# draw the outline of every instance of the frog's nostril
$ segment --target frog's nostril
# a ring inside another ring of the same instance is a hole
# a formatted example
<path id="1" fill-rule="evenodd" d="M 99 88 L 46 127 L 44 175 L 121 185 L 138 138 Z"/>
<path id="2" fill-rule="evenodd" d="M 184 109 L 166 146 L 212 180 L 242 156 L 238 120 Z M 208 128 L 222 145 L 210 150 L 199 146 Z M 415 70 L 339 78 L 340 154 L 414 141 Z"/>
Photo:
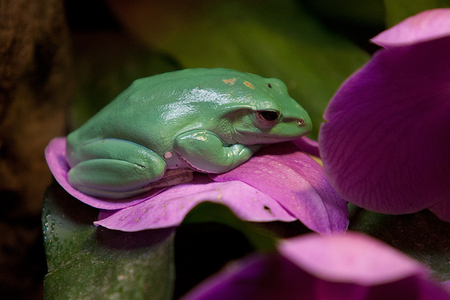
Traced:
<path id="1" fill-rule="evenodd" d="M 298 119 L 297 122 L 298 125 L 300 126 L 304 125 L 305 122 L 304 119 Z"/>

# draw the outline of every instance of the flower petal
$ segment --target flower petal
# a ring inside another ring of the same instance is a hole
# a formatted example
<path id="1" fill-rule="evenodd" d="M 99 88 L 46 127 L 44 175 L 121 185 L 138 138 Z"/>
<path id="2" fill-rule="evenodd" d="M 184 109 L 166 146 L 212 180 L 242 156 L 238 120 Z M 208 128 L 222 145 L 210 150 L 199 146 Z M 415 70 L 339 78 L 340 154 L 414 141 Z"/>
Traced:
<path id="1" fill-rule="evenodd" d="M 369 63 L 349 78 L 340 88 L 331 100 L 324 114 L 326 122 L 322 124 L 319 135 L 320 151 L 325 170 L 330 179 L 332 185 L 342 197 L 352 203 L 373 211 L 396 214 L 416 212 L 449 198 L 450 192 L 450 104 L 450 37 L 404 47 L 397 47 L 380 50 Z"/>
<path id="2" fill-rule="evenodd" d="M 386 299 L 449 300 L 450 296 L 442 286 L 432 281 L 428 270 L 422 265 L 398 251 L 370 237 L 353 233 L 325 236 L 313 234 L 298 237 L 281 242 L 278 248 L 280 255 L 272 254 L 253 254 L 230 265 L 219 273 L 207 279 L 184 296 L 182 300 L 223 300 L 227 299 L 242 300 L 267 300 L 271 299 L 300 300 L 304 299 L 313 300 L 327 299 L 334 300 Z"/>
<path id="3" fill-rule="evenodd" d="M 244 182 L 256 188 L 276 200 L 292 214 L 312 230 L 322 233 L 327 233 L 346 230 L 348 223 L 348 211 L 346 203 L 331 187 L 320 165 L 307 155 L 299 151 L 293 143 L 279 143 L 265 148 L 247 162 L 227 173 L 209 176 L 214 180 L 219 182 L 236 180 Z"/>
<path id="4" fill-rule="evenodd" d="M 398 24 L 374 37 L 371 41 L 383 47 L 402 46 L 410 45 L 431 40 L 436 39 L 450 35 L 450 8 L 442 8 L 440 9 L 428 10 L 408 18 Z"/>
<path id="5" fill-rule="evenodd" d="M 238 181 L 220 182 L 212 182 L 206 175 L 200 174 L 196 174 L 193 181 L 175 186 L 169 188 L 163 192 L 144 202 L 115 212 L 100 212 L 99 219 L 95 224 L 111 229 L 126 231 L 138 231 L 142 230 L 176 226 L 180 224 L 188 212 L 196 205 L 201 202 L 207 201 L 221 203 L 227 206 L 240 218 L 244 220 L 258 222 L 273 221 L 277 220 L 284 221 L 293 221 L 297 219 L 292 216 L 274 200 L 268 196 L 254 188 L 244 183 Z"/>
<path id="6" fill-rule="evenodd" d="M 431 212 L 435 214 L 438 218 L 446 222 L 450 222 L 450 198 L 449 198 L 434 205 L 428 208 Z"/>
<path id="7" fill-rule="evenodd" d="M 115 210 L 134 205 L 143 201 L 160 192 L 163 189 L 154 189 L 146 193 L 134 197 L 121 200 L 111 199 L 105 199 L 88 196 L 73 188 L 69 183 L 67 179 L 67 174 L 70 169 L 70 167 L 67 162 L 65 154 L 66 148 L 66 138 L 62 137 L 52 139 L 46 148 L 45 153 L 45 157 L 48 165 L 54 177 L 59 184 L 72 196 L 86 204 L 100 209 Z"/>
<path id="8" fill-rule="evenodd" d="M 349 283 L 355 283 L 360 285 L 369 286 L 383 284 L 416 275 L 424 276 L 428 275 L 428 270 L 421 264 L 397 250 L 375 239 L 360 233 L 348 231 L 344 234 L 337 234 L 325 237 L 315 234 L 310 234 L 286 240 L 279 244 L 278 250 L 284 256 L 294 262 L 297 266 L 318 278 L 330 281 Z"/>

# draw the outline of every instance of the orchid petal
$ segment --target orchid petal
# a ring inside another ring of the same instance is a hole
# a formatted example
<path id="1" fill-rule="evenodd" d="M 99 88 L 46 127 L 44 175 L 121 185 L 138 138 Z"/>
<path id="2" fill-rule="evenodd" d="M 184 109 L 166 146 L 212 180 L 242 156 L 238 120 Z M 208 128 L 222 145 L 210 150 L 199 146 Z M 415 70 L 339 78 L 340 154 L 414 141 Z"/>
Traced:
<path id="1" fill-rule="evenodd" d="M 307 155 L 299 151 L 293 143 L 279 143 L 265 148 L 247 162 L 227 173 L 209 176 L 214 180 L 219 182 L 236 180 L 247 183 L 276 200 L 286 209 L 308 227 L 313 230 L 322 233 L 329 233 L 333 231 L 345 231 L 348 225 L 348 211 L 346 203 L 331 187 L 320 165 Z"/>
<path id="2" fill-rule="evenodd" d="M 365 286 L 369 286 L 383 284 L 416 275 L 425 276 L 428 274 L 428 270 L 416 261 L 397 250 L 388 246 L 380 241 L 360 233 L 348 231 L 344 234 L 337 234 L 325 237 L 314 234 L 306 235 L 286 240 L 279 244 L 278 251 L 293 262 L 302 269 L 318 278 L 329 281 L 349 283 L 353 283 Z"/>
<path id="3" fill-rule="evenodd" d="M 450 222 L 450 197 L 449 199 L 442 201 L 428 208 L 431 212 L 435 214 L 438 218 L 446 222 Z"/>
<path id="4" fill-rule="evenodd" d="M 60 137 L 52 140 L 45 149 L 45 157 L 48 165 L 56 181 L 72 196 L 86 204 L 100 209 L 115 210 L 139 203 L 147 199 L 160 192 L 163 189 L 154 189 L 146 193 L 134 197 L 121 200 L 113 199 L 105 199 L 92 197 L 82 193 L 71 186 L 68 181 L 67 174 L 70 169 L 70 167 L 67 162 L 65 154 L 66 150 L 66 137 Z"/>
<path id="5" fill-rule="evenodd" d="M 279 254 L 255 254 L 234 263 L 200 284 L 181 299 L 186 300 L 220 300 L 231 299 L 240 300 L 299 299 L 317 300 L 322 299 L 338 300 L 383 299 L 449 300 L 450 296 L 442 286 L 432 281 L 428 269 L 424 266 L 400 252 L 370 237 L 351 232 L 346 234 L 323 236 L 315 234 L 306 235 L 283 241 L 278 246 Z"/>
<path id="6" fill-rule="evenodd" d="M 409 46 L 391 48 L 378 51 L 370 62 L 348 79 L 340 88 L 330 102 L 324 114 L 326 122 L 322 124 L 319 136 L 320 151 L 325 171 L 329 177 L 332 185 L 343 198 L 352 203 L 373 211 L 396 214 L 416 212 L 448 199 L 450 194 L 450 119 L 448 113 L 450 109 L 450 37 Z"/>
<path id="7" fill-rule="evenodd" d="M 428 41 L 448 36 L 450 35 L 450 8 L 440 8 L 442 9 L 437 9 L 425 11 L 404 20 L 398 24 L 374 37 L 371 41 L 383 47 L 405 46 Z"/>
<path id="8" fill-rule="evenodd" d="M 293 221 L 297 219 L 292 216 L 274 200 L 270 197 L 250 186 L 244 183 L 238 181 L 220 182 L 212 182 L 206 175 L 200 174 L 196 174 L 193 181 L 175 186 L 169 188 L 163 192 L 144 202 L 115 212 L 100 212 L 99 219 L 95 224 L 111 229 L 126 231 L 138 231 L 142 230 L 176 226 L 180 224 L 188 212 L 196 205 L 201 202 L 207 201 L 219 203 L 223 204 L 230 208 L 237 216 L 243 220 L 258 222 L 275 221 L 275 220 L 286 221 Z"/>

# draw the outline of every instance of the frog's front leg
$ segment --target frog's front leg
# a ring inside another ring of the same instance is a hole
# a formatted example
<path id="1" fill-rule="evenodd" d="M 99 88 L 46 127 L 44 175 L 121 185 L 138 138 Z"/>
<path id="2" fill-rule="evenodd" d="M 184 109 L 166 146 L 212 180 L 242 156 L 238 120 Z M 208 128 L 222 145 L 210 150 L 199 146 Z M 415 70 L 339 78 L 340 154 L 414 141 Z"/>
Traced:
<path id="1" fill-rule="evenodd" d="M 116 139 L 104 139 L 83 144 L 77 147 L 72 147 L 68 138 L 66 155 L 69 163 L 72 167 L 68 173 L 68 180 L 71 185 L 78 190 L 86 194 L 93 196 L 107 198 L 127 198 L 143 192 L 149 189 L 145 187 L 150 183 L 159 180 L 164 174 L 166 163 L 161 157 L 149 149 L 135 143 L 124 140 Z"/>
<path id="2" fill-rule="evenodd" d="M 174 146 L 175 152 L 179 155 L 180 159 L 198 171 L 209 173 L 222 173 L 231 170 L 248 160 L 262 145 L 252 145 L 248 146 L 239 144 L 226 145 L 215 133 L 204 130 L 195 130 L 181 134 L 175 139 Z"/>

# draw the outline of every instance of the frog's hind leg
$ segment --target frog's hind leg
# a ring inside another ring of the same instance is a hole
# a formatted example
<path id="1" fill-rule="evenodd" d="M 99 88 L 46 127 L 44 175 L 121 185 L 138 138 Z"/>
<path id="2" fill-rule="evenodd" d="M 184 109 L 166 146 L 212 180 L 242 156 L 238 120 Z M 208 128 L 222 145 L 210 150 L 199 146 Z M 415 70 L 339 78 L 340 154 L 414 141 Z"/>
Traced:
<path id="1" fill-rule="evenodd" d="M 117 199 L 130 197 L 148 190 L 146 187 L 149 183 L 156 181 L 163 177 L 166 166 L 165 161 L 158 155 L 152 151 L 138 144 L 127 141 L 116 139 L 105 139 L 88 143 L 80 147 L 74 152 L 68 143 L 67 156 L 70 164 L 73 165 L 68 174 L 68 180 L 71 185 L 78 190 L 86 194 L 97 197 Z"/>

